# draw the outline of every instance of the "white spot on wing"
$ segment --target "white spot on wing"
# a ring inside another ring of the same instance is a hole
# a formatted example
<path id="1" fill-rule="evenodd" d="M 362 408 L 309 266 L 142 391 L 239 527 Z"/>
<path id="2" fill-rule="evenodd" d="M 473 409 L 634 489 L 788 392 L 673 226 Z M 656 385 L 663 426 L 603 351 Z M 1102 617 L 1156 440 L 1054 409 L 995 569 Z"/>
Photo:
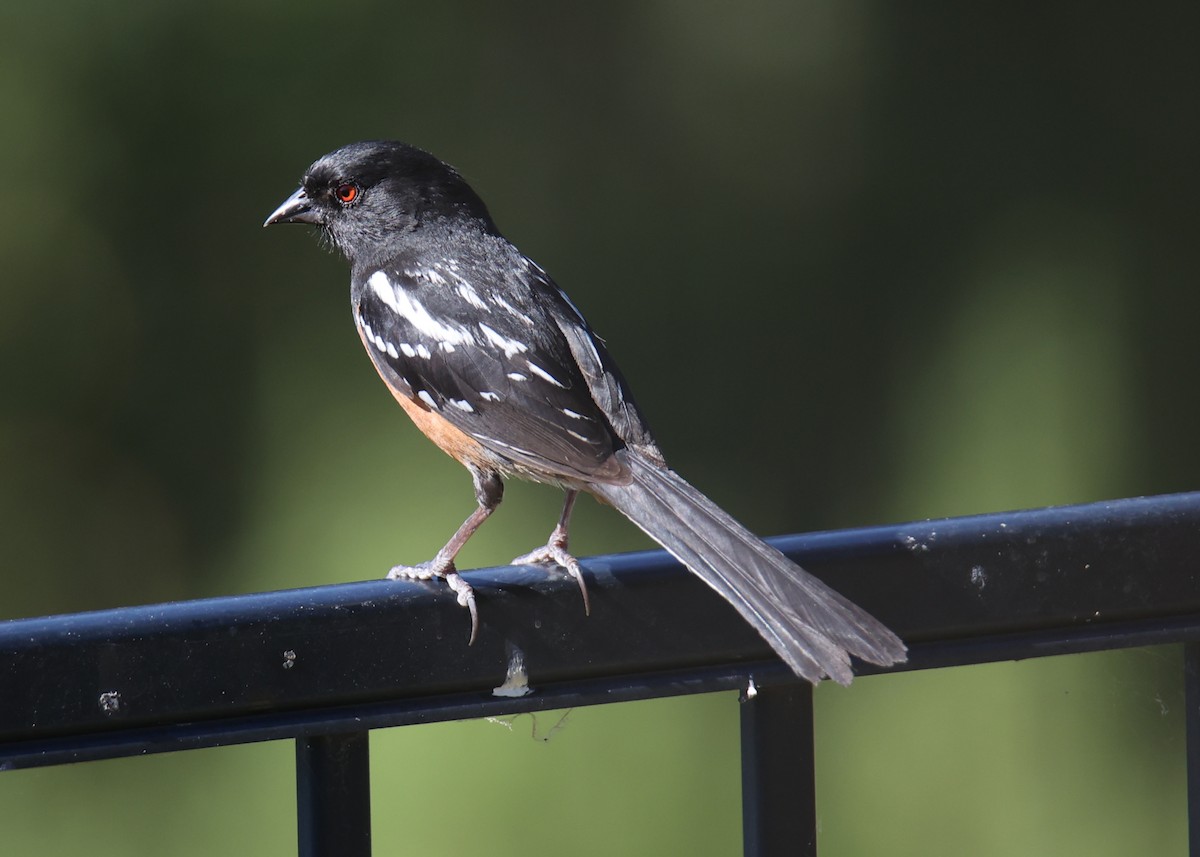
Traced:
<path id="1" fill-rule="evenodd" d="M 405 268 L 401 271 L 406 278 L 417 280 L 424 280 L 434 285 L 446 285 L 446 280 L 436 269 L 436 264 L 433 268 Z"/>
<path id="2" fill-rule="evenodd" d="M 566 389 L 566 385 L 560 381 L 544 369 L 531 361 L 526 360 L 528 368 L 535 374 L 552 384 L 561 388 Z"/>
<path id="3" fill-rule="evenodd" d="M 479 393 L 481 398 L 485 401 L 499 401 L 500 397 L 497 393 L 490 391 L 483 391 Z"/>
<path id="4" fill-rule="evenodd" d="M 515 372 L 507 373 L 507 377 L 515 381 L 524 381 L 528 380 L 527 376 L 521 373 Z"/>
<path id="5" fill-rule="evenodd" d="M 417 394 L 419 399 L 420 399 L 431 408 L 437 409 L 437 404 L 430 394 L 424 390 L 420 390 Z"/>
<path id="6" fill-rule="evenodd" d="M 420 332 L 431 339 L 449 342 L 456 345 L 472 342 L 474 338 L 467 329 L 447 324 L 433 317 L 421 303 L 411 296 L 402 288 L 398 288 L 384 271 L 377 271 L 368 278 L 367 284 L 376 296 L 395 312 L 406 319 Z"/>
<path id="7" fill-rule="evenodd" d="M 401 352 L 407 357 L 411 358 L 416 356 L 416 350 L 409 344 L 405 343 L 401 343 L 399 347 Z"/>
<path id="8" fill-rule="evenodd" d="M 415 349 L 417 356 L 428 360 L 431 356 L 430 350 L 423 344 L 418 344 Z"/>
<path id="9" fill-rule="evenodd" d="M 515 354 L 528 352 L 528 346 L 520 341 L 503 336 L 487 324 L 479 323 L 478 326 L 490 344 L 503 350 L 506 357 L 511 359 Z"/>
<path id="10" fill-rule="evenodd" d="M 455 399 L 449 399 L 450 404 L 459 409 L 465 412 L 471 413 L 475 410 L 467 400 Z"/>
<path id="11" fill-rule="evenodd" d="M 584 420 L 588 418 L 584 415 L 574 411 L 568 408 L 561 408 L 562 413 L 571 418 L 579 420 Z"/>
<path id="12" fill-rule="evenodd" d="M 483 435 L 477 435 L 478 439 L 483 442 L 489 444 L 502 448 L 511 450 L 517 453 L 529 456 L 534 454 L 528 450 L 505 442 L 498 439 Z"/>
<path id="13" fill-rule="evenodd" d="M 389 356 L 394 359 L 398 358 L 398 352 L 395 346 L 391 343 L 387 343 L 386 351 Z"/>
<path id="14" fill-rule="evenodd" d="M 536 324 L 531 317 L 525 313 L 519 310 L 511 304 L 502 296 L 497 295 L 492 298 L 496 305 L 500 307 L 529 326 L 533 326 Z"/>
<path id="15" fill-rule="evenodd" d="M 491 308 L 485 303 L 474 288 L 468 283 L 461 280 L 459 284 L 456 288 L 457 293 L 468 303 L 477 308 L 490 312 Z"/>

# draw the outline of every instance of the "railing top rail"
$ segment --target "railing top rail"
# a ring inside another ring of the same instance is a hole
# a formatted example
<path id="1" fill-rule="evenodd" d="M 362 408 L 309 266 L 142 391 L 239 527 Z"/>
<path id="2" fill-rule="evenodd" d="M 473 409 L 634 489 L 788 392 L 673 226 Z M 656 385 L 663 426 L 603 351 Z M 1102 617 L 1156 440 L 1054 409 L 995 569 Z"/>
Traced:
<path id="1" fill-rule="evenodd" d="M 328 732 L 696 692 L 788 680 L 790 675 L 732 608 L 663 552 L 645 552 L 586 559 L 593 616 L 584 618 L 574 581 L 527 566 L 468 571 L 479 598 L 482 627 L 476 645 L 467 646 L 468 618 L 444 587 L 416 582 L 374 581 L 0 622 L 0 769 Z M 1200 638 L 1200 492 L 784 537 L 772 541 L 790 556 L 889 624 L 913 646 L 909 669 Z"/>

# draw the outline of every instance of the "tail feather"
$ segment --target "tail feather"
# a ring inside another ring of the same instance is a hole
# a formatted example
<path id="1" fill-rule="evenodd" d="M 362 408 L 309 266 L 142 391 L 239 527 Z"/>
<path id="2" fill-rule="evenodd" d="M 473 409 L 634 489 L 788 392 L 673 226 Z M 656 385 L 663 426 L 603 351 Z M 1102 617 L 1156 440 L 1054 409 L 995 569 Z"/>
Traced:
<path id="1" fill-rule="evenodd" d="M 904 643 L 877 620 L 765 543 L 672 471 L 649 461 L 630 449 L 617 452 L 633 476 L 627 485 L 592 484 L 590 490 L 614 506 L 738 609 L 796 674 L 815 683 L 826 675 L 844 685 L 851 682 L 850 654 L 884 667 L 907 659 Z"/>

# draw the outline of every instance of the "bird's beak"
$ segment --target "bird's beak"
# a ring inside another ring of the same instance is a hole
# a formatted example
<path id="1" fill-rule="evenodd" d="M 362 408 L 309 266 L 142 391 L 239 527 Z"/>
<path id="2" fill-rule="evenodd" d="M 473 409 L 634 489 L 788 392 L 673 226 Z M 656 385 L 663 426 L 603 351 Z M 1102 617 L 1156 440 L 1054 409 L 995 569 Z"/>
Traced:
<path id="1" fill-rule="evenodd" d="M 313 208 L 303 186 L 290 196 L 265 220 L 263 227 L 280 223 L 300 223 L 319 224 L 320 220 L 318 214 Z"/>

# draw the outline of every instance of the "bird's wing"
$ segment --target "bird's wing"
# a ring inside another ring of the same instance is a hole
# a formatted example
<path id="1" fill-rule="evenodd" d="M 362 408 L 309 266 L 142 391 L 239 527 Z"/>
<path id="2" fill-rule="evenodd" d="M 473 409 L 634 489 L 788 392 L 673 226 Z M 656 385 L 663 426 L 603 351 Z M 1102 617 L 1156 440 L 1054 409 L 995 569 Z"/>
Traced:
<path id="1" fill-rule="evenodd" d="M 593 332 L 582 314 L 570 299 L 536 263 L 526 260 L 530 270 L 530 282 L 536 300 L 545 307 L 561 333 L 588 387 L 593 399 L 609 424 L 624 444 L 638 450 L 650 460 L 666 465 L 641 412 L 634 400 L 627 383 L 609 354 L 603 340 Z"/>
<path id="2" fill-rule="evenodd" d="M 533 298 L 528 278 L 513 272 L 475 272 L 447 262 L 421 266 L 397 264 L 367 273 L 354 283 L 355 321 L 369 353 L 384 380 L 393 390 L 445 419 L 484 446 L 503 468 L 546 480 L 622 481 L 627 478 L 613 452 L 620 443 L 596 402 L 567 341 L 544 302 Z"/>

